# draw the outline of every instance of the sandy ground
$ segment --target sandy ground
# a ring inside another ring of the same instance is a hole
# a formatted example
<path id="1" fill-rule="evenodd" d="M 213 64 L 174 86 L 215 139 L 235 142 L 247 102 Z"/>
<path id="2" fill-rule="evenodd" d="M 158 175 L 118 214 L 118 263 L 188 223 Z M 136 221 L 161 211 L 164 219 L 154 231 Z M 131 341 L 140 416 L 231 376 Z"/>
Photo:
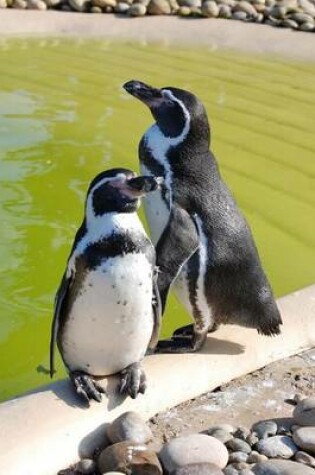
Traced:
<path id="1" fill-rule="evenodd" d="M 293 409 L 292 400 L 295 394 L 299 394 L 303 396 L 315 396 L 315 348 L 295 356 L 271 364 L 262 369 L 234 380 L 227 384 L 197 398 L 184 403 L 152 418 L 150 425 L 156 439 L 155 444 L 159 445 L 178 435 L 204 431 L 212 425 L 222 423 L 228 423 L 236 427 L 241 426 L 249 428 L 257 421 L 268 419 L 278 420 L 284 418 L 291 417 Z"/>
<path id="2" fill-rule="evenodd" d="M 0 36 L 35 35 L 58 35 L 89 37 L 99 37 L 113 39 L 163 42 L 170 44 L 204 45 L 213 48 L 222 48 L 255 53 L 263 53 L 306 61 L 315 62 L 315 33 L 296 32 L 286 29 L 281 29 L 263 25 L 224 20 L 208 19 L 185 19 L 171 16 L 160 17 L 129 18 L 125 16 L 120 17 L 109 14 L 99 15 L 52 11 L 45 12 L 35 11 L 23 11 L 11 9 L 0 10 Z"/>

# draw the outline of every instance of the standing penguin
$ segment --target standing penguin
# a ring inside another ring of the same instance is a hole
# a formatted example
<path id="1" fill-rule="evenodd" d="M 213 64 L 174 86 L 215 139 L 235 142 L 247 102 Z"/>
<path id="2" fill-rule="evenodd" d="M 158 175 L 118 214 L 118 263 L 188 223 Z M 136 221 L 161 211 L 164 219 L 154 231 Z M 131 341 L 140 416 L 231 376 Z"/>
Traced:
<path id="1" fill-rule="evenodd" d="M 150 195 L 145 203 L 146 213 L 157 255 L 157 264 L 159 268 L 158 285 L 164 310 L 169 289 L 172 282 L 175 291 L 194 319 L 194 325 L 177 330 L 166 349 L 170 351 L 194 351 L 200 348 L 205 340 L 208 331 L 214 331 L 220 323 L 228 323 L 255 328 L 262 334 L 275 335 L 280 333 L 281 318 L 274 299 L 271 288 L 263 271 L 250 229 L 230 192 L 221 178 L 214 155 L 209 151 L 210 141 L 210 127 L 204 106 L 191 92 L 171 87 L 157 89 L 138 81 L 129 81 L 124 86 L 125 90 L 148 106 L 156 122 L 146 131 L 139 145 L 139 157 L 143 173 L 164 177 L 164 184 L 159 191 Z"/>
<path id="2" fill-rule="evenodd" d="M 103 389 L 91 376 L 104 376 L 120 373 L 120 392 L 129 394 L 134 399 L 138 393 L 144 393 L 146 386 L 146 378 L 141 366 L 141 361 L 148 348 L 154 348 L 158 339 L 160 320 L 160 302 L 156 284 L 155 259 L 155 250 L 144 230 L 136 212 L 142 196 L 157 189 L 161 180 L 152 176 L 136 176 L 132 171 L 125 169 L 114 169 L 100 173 L 94 178 L 89 187 L 85 205 L 85 216 L 83 222 L 76 235 L 65 273 L 56 296 L 50 348 L 50 375 L 54 374 L 54 349 L 56 340 L 64 363 L 77 392 L 87 400 L 92 399 L 100 402 Z"/>

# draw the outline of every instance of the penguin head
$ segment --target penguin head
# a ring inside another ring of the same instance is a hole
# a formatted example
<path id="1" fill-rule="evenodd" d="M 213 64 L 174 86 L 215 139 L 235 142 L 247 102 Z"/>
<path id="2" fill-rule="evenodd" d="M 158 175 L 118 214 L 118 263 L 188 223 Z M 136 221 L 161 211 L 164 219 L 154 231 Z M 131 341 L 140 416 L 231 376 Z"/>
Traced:
<path id="1" fill-rule="evenodd" d="M 164 87 L 160 89 L 152 87 L 139 81 L 131 80 L 124 84 L 124 88 L 127 92 L 141 101 L 149 108 L 157 124 L 164 136 L 172 138 L 183 136 L 183 140 L 189 134 L 193 139 L 195 134 L 201 140 L 205 140 L 208 147 L 210 142 L 210 133 L 209 124 L 206 111 L 200 100 L 193 94 L 187 91 L 173 87 Z"/>
<path id="2" fill-rule="evenodd" d="M 133 171 L 121 168 L 117 168 L 102 172 L 93 179 L 88 189 L 86 203 L 86 216 L 88 220 L 110 213 L 130 213 L 136 211 L 140 203 L 140 198 L 146 194 L 157 189 L 163 178 L 150 176 L 141 176 L 137 177 Z"/>

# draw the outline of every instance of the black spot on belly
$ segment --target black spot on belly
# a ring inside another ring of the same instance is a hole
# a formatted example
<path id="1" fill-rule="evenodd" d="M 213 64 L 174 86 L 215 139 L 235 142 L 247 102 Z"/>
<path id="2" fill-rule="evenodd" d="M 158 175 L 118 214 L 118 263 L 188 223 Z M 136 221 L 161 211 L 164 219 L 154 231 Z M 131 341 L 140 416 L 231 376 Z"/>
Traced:
<path id="1" fill-rule="evenodd" d="M 125 300 L 123 303 L 124 307 L 125 306 L 127 305 L 127 301 Z"/>
<path id="2" fill-rule="evenodd" d="M 116 285 L 113 284 L 112 287 L 114 290 L 116 287 Z"/>
<path id="3" fill-rule="evenodd" d="M 121 304 L 121 301 L 120 300 L 116 302 L 117 305 Z"/>
<path id="4" fill-rule="evenodd" d="M 144 284 L 141 282 L 139 282 L 139 286 L 142 286 Z"/>

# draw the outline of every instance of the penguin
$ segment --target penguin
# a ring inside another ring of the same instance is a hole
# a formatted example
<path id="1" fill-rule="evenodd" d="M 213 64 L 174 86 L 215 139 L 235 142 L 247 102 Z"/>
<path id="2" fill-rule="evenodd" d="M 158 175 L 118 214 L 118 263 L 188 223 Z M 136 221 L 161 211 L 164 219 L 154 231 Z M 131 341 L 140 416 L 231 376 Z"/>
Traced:
<path id="1" fill-rule="evenodd" d="M 151 176 L 136 176 L 134 172 L 122 167 L 101 172 L 95 177 L 88 188 L 83 222 L 76 234 L 65 272 L 55 298 L 54 318 L 52 324 L 50 348 L 50 376 L 54 374 L 54 351 L 56 342 L 66 368 L 77 393 L 87 402 L 92 399 L 100 402 L 105 389 L 93 378 L 97 376 L 106 376 L 118 373 L 120 377 L 120 393 L 130 395 L 133 399 L 140 393 L 144 393 L 146 388 L 146 377 L 141 366 L 141 361 L 148 349 L 153 349 L 158 341 L 161 311 L 160 300 L 156 281 L 155 248 L 147 236 L 137 214 L 141 197 L 157 189 L 162 179 Z"/>
<path id="2" fill-rule="evenodd" d="M 158 282 L 163 314 L 167 297 L 171 285 L 193 318 L 194 324 L 176 330 L 171 340 L 159 344 L 159 350 L 175 352 L 196 351 L 202 347 L 208 332 L 214 331 L 221 324 L 235 324 L 256 329 L 263 335 L 276 335 L 280 333 L 281 317 L 274 298 L 271 287 L 263 270 L 250 228 L 220 174 L 216 160 L 210 149 L 210 126 L 205 108 L 199 99 L 191 92 L 173 87 L 154 88 L 135 79 L 124 84 L 125 90 L 146 105 L 150 110 L 155 122 L 144 134 L 139 145 L 139 156 L 142 173 L 164 177 L 164 184 L 145 201 L 145 210 L 157 256 L 157 265 L 159 269 Z"/>

